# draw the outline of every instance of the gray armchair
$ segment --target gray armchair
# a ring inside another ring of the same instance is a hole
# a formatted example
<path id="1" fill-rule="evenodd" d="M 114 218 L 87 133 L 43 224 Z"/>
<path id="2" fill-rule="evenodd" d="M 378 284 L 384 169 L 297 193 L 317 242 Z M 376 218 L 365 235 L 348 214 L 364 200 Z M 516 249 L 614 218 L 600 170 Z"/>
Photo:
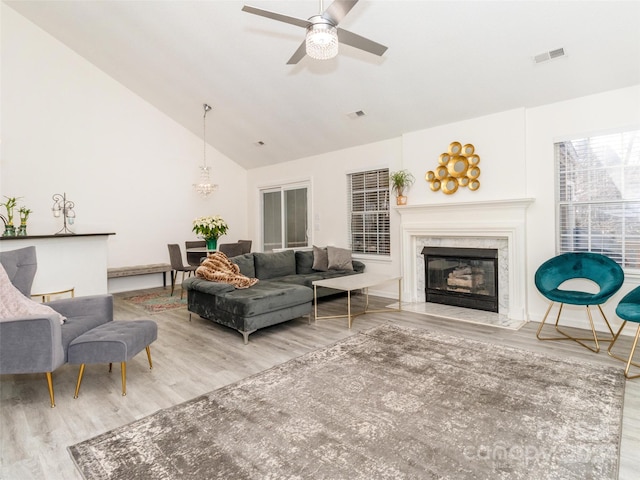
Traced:
<path id="1" fill-rule="evenodd" d="M 67 361 L 67 351 L 69 343 L 78 336 L 100 325 L 113 320 L 113 300 L 111 295 L 98 295 L 56 300 L 46 304 L 67 318 L 63 326 L 56 315 L 36 315 L 20 318 L 0 318 L 0 374 L 20 374 L 45 373 L 48 385 L 51 407 L 55 406 L 52 372 Z M 6 271 L 12 284 L 28 298 L 37 268 L 35 246 L 26 248 L 0 253 L 0 262 Z"/>

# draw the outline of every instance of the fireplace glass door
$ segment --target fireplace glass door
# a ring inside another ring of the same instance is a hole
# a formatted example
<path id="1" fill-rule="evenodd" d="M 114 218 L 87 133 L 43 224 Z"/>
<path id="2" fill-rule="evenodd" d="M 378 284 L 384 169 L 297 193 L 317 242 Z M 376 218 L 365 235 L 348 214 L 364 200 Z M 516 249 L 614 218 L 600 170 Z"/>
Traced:
<path id="1" fill-rule="evenodd" d="M 425 247 L 422 252 L 425 259 L 426 301 L 430 302 L 476 309 L 494 312 L 498 312 L 498 280 L 497 261 L 498 249 L 455 248 L 439 247 Z"/>

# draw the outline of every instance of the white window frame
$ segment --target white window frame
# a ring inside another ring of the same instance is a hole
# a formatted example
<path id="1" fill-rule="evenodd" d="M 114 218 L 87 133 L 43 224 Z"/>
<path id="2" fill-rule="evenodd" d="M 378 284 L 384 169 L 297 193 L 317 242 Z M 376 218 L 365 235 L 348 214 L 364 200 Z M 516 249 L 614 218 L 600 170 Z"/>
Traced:
<path id="1" fill-rule="evenodd" d="M 588 135 L 581 138 L 559 141 L 554 144 L 556 196 L 556 253 L 575 251 L 590 251 L 607 255 L 619 263 L 626 272 L 635 275 L 640 274 L 640 129 L 629 130 Z"/>
<path id="2" fill-rule="evenodd" d="M 385 167 L 347 173 L 347 199 L 349 244 L 354 255 L 364 255 L 379 258 L 389 258 L 391 254 L 391 233 L 389 175 L 389 169 Z M 376 185 L 367 185 L 363 183 L 363 188 L 354 190 L 353 181 L 356 176 L 364 176 L 377 174 Z M 367 216 L 377 216 L 374 221 L 367 222 Z M 360 222 L 353 222 L 357 217 L 362 217 Z M 355 200 L 358 194 L 362 195 L 360 199 Z M 375 231 L 370 229 L 375 227 Z"/>
<path id="3" fill-rule="evenodd" d="M 273 251 L 285 249 L 292 249 L 307 248 L 311 247 L 311 240 L 309 225 L 311 217 L 311 185 L 309 181 L 299 181 L 301 182 L 287 183 L 279 185 L 264 186 L 259 188 L 260 208 L 260 227 L 261 245 L 262 251 Z M 287 218 L 285 206 L 286 205 L 285 198 L 286 192 L 293 190 L 299 190 L 306 189 L 306 202 L 305 237 L 306 241 L 304 245 L 287 246 L 286 240 L 287 228 Z M 265 212 L 264 195 L 268 193 L 275 193 L 280 191 L 280 223 L 280 238 L 281 242 L 279 247 L 274 247 L 267 250 L 265 247 Z"/>

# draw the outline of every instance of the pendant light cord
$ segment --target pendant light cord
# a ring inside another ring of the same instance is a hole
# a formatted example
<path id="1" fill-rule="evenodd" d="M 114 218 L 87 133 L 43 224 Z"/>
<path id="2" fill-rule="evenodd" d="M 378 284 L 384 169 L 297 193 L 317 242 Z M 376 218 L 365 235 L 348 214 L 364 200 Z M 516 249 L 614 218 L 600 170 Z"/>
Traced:
<path id="1" fill-rule="evenodd" d="M 203 124 L 203 163 L 205 168 L 207 167 L 206 160 L 206 116 L 208 112 L 213 108 L 208 105 L 209 104 L 204 104 L 203 107 L 204 107 Z"/>

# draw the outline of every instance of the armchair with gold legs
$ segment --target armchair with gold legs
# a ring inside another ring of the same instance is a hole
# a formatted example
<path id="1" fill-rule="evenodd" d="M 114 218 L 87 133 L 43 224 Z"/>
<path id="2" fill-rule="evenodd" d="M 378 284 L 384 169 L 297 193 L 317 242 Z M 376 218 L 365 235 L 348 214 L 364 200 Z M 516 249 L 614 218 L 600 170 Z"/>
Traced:
<path id="1" fill-rule="evenodd" d="M 37 269 L 36 248 L 31 246 L 9 251 L 0 252 L 0 301 L 6 306 L 20 304 L 33 304 L 33 312 L 6 316 L 0 315 L 0 374 L 45 374 L 47 383 L 51 407 L 55 406 L 53 382 L 53 372 L 67 361 L 67 349 L 72 340 L 90 330 L 113 320 L 113 297 L 108 294 L 59 299 L 47 303 L 46 307 L 30 299 L 31 289 Z M 66 317 L 64 324 L 60 323 L 60 315 Z"/>
<path id="2" fill-rule="evenodd" d="M 640 377 L 640 374 L 630 375 L 629 372 L 631 366 L 640 367 L 640 364 L 633 362 L 634 355 L 640 336 L 640 287 L 637 287 L 624 296 L 616 308 L 616 314 L 624 320 L 609 347 L 608 354 L 613 357 L 626 363 L 624 374 L 626 378 L 631 379 Z M 638 323 L 638 325 L 628 358 L 621 357 L 613 353 L 612 350 L 617 342 L 623 329 L 628 322 Z"/>
<path id="3" fill-rule="evenodd" d="M 535 285 L 542 295 L 551 301 L 536 334 L 539 340 L 571 340 L 596 353 L 600 351 L 600 341 L 613 341 L 614 333 L 601 307 L 611 297 L 621 288 L 624 280 L 624 274 L 622 268 L 614 261 L 605 255 L 589 252 L 573 252 L 562 254 L 552 258 L 543 263 L 537 270 L 535 274 Z M 592 337 L 574 337 L 559 327 L 560 319 L 564 304 L 571 305 L 585 306 L 590 329 Z M 555 322 L 555 330 L 562 336 L 542 336 L 542 331 L 554 303 L 558 303 L 559 307 Z M 591 311 L 590 306 L 597 306 L 608 330 L 607 338 L 598 338 Z M 562 285 L 575 280 L 581 280 L 596 284 L 598 291 L 594 293 L 587 288 L 574 284 L 570 286 Z"/>

